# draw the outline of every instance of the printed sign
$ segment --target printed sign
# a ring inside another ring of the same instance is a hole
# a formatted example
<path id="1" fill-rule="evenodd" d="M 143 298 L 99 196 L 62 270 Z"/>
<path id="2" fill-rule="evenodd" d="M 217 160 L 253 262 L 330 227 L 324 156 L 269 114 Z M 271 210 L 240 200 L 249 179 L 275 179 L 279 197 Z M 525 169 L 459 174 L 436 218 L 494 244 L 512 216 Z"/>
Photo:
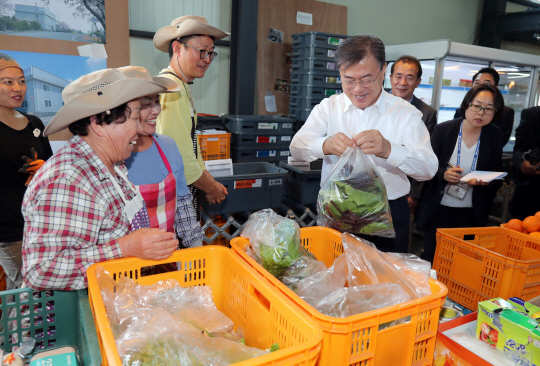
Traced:
<path id="1" fill-rule="evenodd" d="M 253 179 L 251 180 L 247 180 L 235 181 L 234 184 L 234 188 L 236 189 L 251 188 L 262 187 L 262 179 Z"/>
<path id="2" fill-rule="evenodd" d="M 256 142 L 259 143 L 276 143 L 277 141 L 277 137 L 275 136 L 257 136 Z"/>
<path id="3" fill-rule="evenodd" d="M 278 123 L 258 123 L 258 129 L 275 129 L 275 130 L 279 129 L 279 127 Z"/>

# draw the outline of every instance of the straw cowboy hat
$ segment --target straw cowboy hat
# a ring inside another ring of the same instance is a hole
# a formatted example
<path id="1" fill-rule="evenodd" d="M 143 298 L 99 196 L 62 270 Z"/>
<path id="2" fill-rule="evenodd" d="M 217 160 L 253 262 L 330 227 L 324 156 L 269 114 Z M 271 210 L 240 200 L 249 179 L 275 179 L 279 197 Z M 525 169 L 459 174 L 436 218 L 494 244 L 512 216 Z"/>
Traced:
<path id="1" fill-rule="evenodd" d="M 171 25 L 163 27 L 156 32 L 153 41 L 156 48 L 163 52 L 168 52 L 168 48 L 171 41 L 186 36 L 199 34 L 211 36 L 216 40 L 224 38 L 230 35 L 230 33 L 221 31 L 219 29 L 209 25 L 205 17 L 189 15 L 177 18 L 171 22 Z"/>
<path id="2" fill-rule="evenodd" d="M 79 78 L 68 85 L 62 92 L 62 97 L 65 104 L 58 112 L 44 130 L 44 136 L 48 136 L 62 130 L 78 120 L 98 114 L 119 106 L 132 100 L 148 95 L 159 93 L 174 92 L 180 89 L 179 85 L 175 82 L 166 78 L 159 77 L 153 78 L 146 69 L 139 67 L 133 67 L 126 71 L 127 77 L 120 69 L 105 69 L 93 72 Z"/>

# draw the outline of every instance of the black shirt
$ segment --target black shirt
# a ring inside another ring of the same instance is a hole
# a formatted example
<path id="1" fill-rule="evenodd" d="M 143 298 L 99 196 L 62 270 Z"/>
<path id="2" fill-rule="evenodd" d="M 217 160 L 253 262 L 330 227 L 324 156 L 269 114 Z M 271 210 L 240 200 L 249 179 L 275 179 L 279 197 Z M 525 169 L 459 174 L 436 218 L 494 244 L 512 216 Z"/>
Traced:
<path id="1" fill-rule="evenodd" d="M 24 163 L 22 156 L 31 157 L 31 148 L 33 147 L 36 151 L 39 159 L 46 160 L 53 155 L 48 139 L 43 136 L 44 125 L 38 117 L 30 115 L 22 113 L 29 121 L 28 125 L 22 130 L 16 130 L 8 126 L 0 121 L 0 231 L 0 242 L 9 242 L 22 240 L 24 225 L 24 221 L 21 210 L 22 203 L 26 188 L 25 184 L 29 175 L 28 173 L 19 173 L 18 171 Z M 40 131 L 37 133 L 36 129 Z"/>

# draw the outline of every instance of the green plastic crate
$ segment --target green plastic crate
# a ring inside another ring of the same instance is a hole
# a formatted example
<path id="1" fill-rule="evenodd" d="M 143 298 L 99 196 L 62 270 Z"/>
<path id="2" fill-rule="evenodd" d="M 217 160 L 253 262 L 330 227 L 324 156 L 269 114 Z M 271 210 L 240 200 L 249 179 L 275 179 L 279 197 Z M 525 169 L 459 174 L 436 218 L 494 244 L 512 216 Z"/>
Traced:
<path id="1" fill-rule="evenodd" d="M 80 360 L 84 366 L 101 366 L 101 356 L 95 327 L 89 303 L 87 290 L 75 291 L 34 291 L 28 288 L 0 292 L 0 347 L 6 352 L 11 352 L 13 347 L 19 345 L 22 340 L 29 338 L 36 338 L 36 347 L 33 354 L 60 347 L 70 346 L 76 349 Z"/>

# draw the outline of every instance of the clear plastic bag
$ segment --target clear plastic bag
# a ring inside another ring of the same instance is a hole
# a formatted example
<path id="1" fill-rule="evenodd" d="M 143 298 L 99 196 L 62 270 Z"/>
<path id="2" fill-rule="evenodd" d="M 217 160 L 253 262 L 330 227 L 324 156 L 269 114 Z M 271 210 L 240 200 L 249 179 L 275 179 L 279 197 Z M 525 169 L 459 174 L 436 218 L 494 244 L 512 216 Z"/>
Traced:
<path id="1" fill-rule="evenodd" d="M 347 149 L 338 161 L 326 182 L 322 185 L 317 202 L 318 217 L 316 221 L 318 225 L 332 228 L 342 232 L 356 233 L 386 237 L 396 237 L 392 222 L 385 184 L 371 156 L 363 153 L 359 147 Z"/>
<path id="2" fill-rule="evenodd" d="M 307 256 L 305 256 L 298 259 L 288 268 L 286 270 L 282 279 L 283 284 L 284 284 L 292 290 L 296 292 L 298 289 L 298 283 L 304 279 L 327 269 L 326 265 L 322 262 Z"/>
<path id="3" fill-rule="evenodd" d="M 431 263 L 422 259 L 415 255 L 406 253 L 389 253 L 381 252 L 382 256 L 388 260 L 398 271 L 406 274 L 415 282 L 417 287 L 430 289 L 429 282 L 431 271 Z M 428 294 L 432 294 L 430 290 Z"/>
<path id="4" fill-rule="evenodd" d="M 335 291 L 314 305 L 315 309 L 324 314 L 329 316 L 342 318 L 381 308 L 399 304 L 409 300 L 409 296 L 405 293 L 401 287 L 396 284 L 385 283 L 376 284 L 343 288 Z"/>
<path id="5" fill-rule="evenodd" d="M 344 287 L 347 281 L 347 272 L 348 274 L 346 256 L 342 254 L 341 256 L 336 259 L 331 267 L 306 278 L 298 282 L 297 287 L 297 294 L 308 303 L 313 306 L 327 296 L 335 291 Z"/>
<path id="6" fill-rule="evenodd" d="M 277 214 L 272 209 L 264 209 L 252 214 L 243 229 L 241 235 L 249 240 L 253 250 L 259 258 L 264 268 L 280 280 L 286 270 L 296 259 L 308 254 L 301 245 L 300 234 L 300 229 L 298 224 L 292 220 L 283 217 Z"/>
<path id="7" fill-rule="evenodd" d="M 521 364 L 512 361 L 513 353 L 503 352 L 493 348 L 484 342 L 466 333 L 462 332 L 451 335 L 450 338 L 473 353 L 495 366 L 513 366 Z"/>
<path id="8" fill-rule="evenodd" d="M 399 285 L 407 294 L 410 300 L 430 295 L 431 290 L 427 282 L 419 281 L 416 276 L 409 276 L 405 271 L 401 271 L 396 268 L 392 262 L 388 260 L 386 255 L 378 250 L 373 244 L 348 233 L 342 233 L 342 242 L 346 255 L 349 272 L 348 277 L 348 283 L 350 287 L 382 283 L 393 283 Z M 404 266 L 405 261 L 398 261 Z M 394 261 L 395 257 L 390 257 Z"/>

